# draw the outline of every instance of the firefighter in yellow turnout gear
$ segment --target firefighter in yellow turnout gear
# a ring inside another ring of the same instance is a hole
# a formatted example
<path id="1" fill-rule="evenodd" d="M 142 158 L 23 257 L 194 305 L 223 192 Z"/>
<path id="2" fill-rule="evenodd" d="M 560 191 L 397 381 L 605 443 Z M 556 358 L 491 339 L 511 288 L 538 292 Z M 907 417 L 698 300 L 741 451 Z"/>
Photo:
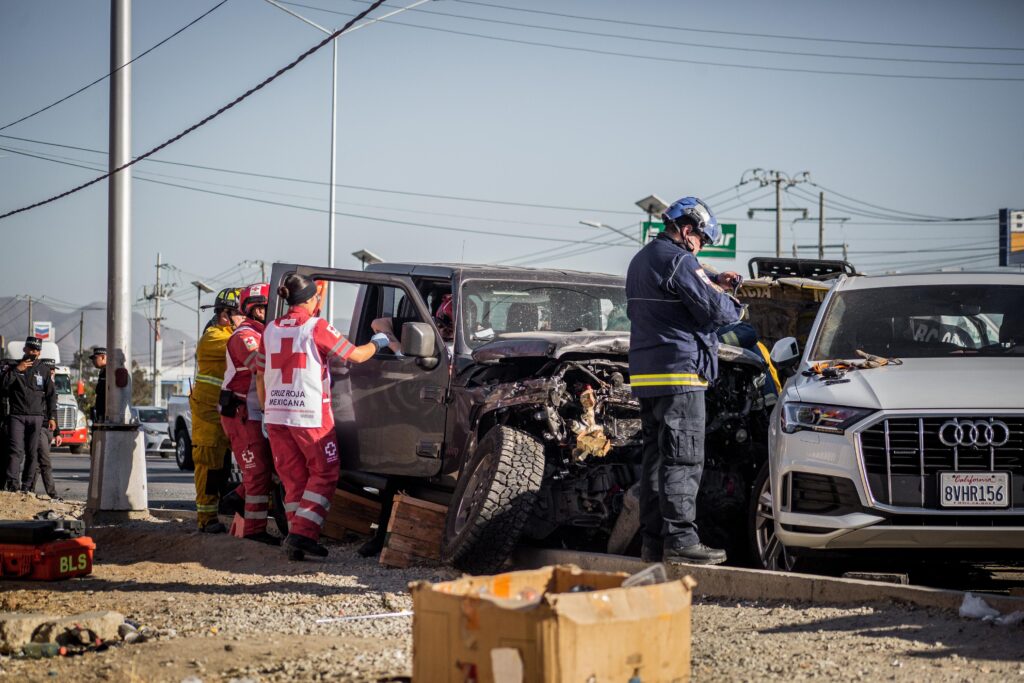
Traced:
<path id="1" fill-rule="evenodd" d="M 192 451 L 198 524 L 201 531 L 209 533 L 223 533 L 227 529 L 218 521 L 218 505 L 221 491 L 227 481 L 230 443 L 222 428 L 218 406 L 222 381 L 226 366 L 226 345 L 235 327 L 245 319 L 239 309 L 239 289 L 230 287 L 218 293 L 214 305 L 214 315 L 198 343 L 196 353 L 196 375 L 189 401 L 192 419 Z"/>

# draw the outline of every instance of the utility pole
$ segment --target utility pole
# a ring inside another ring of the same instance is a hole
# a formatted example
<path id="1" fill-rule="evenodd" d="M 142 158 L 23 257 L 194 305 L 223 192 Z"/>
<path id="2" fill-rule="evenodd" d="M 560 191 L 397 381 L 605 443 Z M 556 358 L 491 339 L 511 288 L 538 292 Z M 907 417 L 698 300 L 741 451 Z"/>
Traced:
<path id="1" fill-rule="evenodd" d="M 84 326 L 84 310 L 80 312 L 79 337 L 78 366 L 78 381 L 83 382 L 83 356 Z"/>
<path id="2" fill-rule="evenodd" d="M 27 322 L 28 336 L 34 336 L 33 323 L 33 301 L 31 296 L 28 296 L 28 320 Z"/>
<path id="3" fill-rule="evenodd" d="M 776 239 L 776 257 L 781 257 L 782 249 L 782 214 L 785 210 L 782 205 L 782 193 L 783 185 L 788 188 L 800 183 L 810 182 L 810 175 L 808 171 L 801 172 L 795 176 L 791 176 L 779 170 L 768 170 L 757 168 L 744 173 L 739 185 L 757 181 L 762 188 L 770 184 L 775 184 L 775 205 L 776 223 L 775 227 Z M 749 209 L 748 216 L 752 218 L 754 211 L 763 211 L 772 209 Z M 803 212 L 806 219 L 807 209 L 792 209 Z M 745 178 L 748 172 L 752 174 L 750 178 Z"/>
<path id="4" fill-rule="evenodd" d="M 153 293 L 145 298 L 154 299 L 155 309 L 153 323 L 153 404 L 159 407 L 162 402 L 162 390 L 161 383 L 162 365 L 161 300 L 169 296 L 170 292 L 165 290 L 160 281 L 161 270 L 164 266 L 161 261 L 161 255 L 158 251 L 156 266 L 156 281 Z"/>
<path id="5" fill-rule="evenodd" d="M 824 259 L 824 227 L 825 223 L 824 202 L 824 191 L 819 191 L 819 212 L 818 235 L 818 259 Z"/>
<path id="6" fill-rule="evenodd" d="M 128 409 L 131 398 L 131 302 L 130 298 L 131 234 L 131 168 L 113 172 L 131 160 L 131 0 L 111 0 L 109 170 L 113 173 L 108 180 L 108 216 L 107 349 L 105 422 L 95 425 L 87 508 L 87 523 L 137 518 L 145 514 L 148 507 L 144 444 L 137 425 L 128 420 Z"/>

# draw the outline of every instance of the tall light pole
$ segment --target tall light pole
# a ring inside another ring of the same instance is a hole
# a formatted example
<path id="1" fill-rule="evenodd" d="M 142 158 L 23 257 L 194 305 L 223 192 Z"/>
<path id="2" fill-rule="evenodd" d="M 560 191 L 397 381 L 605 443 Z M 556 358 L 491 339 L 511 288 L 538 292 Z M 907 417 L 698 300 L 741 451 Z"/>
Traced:
<path id="1" fill-rule="evenodd" d="M 641 239 L 635 236 L 629 234 L 622 229 L 616 228 L 598 221 L 580 220 L 579 223 L 586 226 L 612 231 L 626 238 L 632 242 L 640 243 Z"/>
<path id="2" fill-rule="evenodd" d="M 201 293 L 214 293 L 213 289 L 200 280 L 197 280 L 190 283 L 197 288 L 197 306 L 196 310 L 197 316 L 197 328 L 196 343 L 198 344 L 201 334 Z"/>
<path id="3" fill-rule="evenodd" d="M 337 92 L 337 38 L 332 43 L 331 111 L 329 208 L 328 263 L 329 268 L 335 268 L 335 235 L 336 160 Z M 265 0 L 270 4 L 327 35 L 331 35 L 335 32 L 326 28 L 274 0 Z M 352 27 L 345 33 L 350 33 L 430 1 L 431 0 L 418 0 L 411 4 Z M 328 285 L 327 320 L 333 322 L 333 285 Z"/>

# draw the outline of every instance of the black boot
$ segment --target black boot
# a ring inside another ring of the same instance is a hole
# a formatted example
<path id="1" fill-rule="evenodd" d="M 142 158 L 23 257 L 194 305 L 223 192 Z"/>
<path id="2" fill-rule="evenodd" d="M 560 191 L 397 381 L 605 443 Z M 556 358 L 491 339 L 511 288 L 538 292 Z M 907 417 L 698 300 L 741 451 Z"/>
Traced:
<path id="1" fill-rule="evenodd" d="M 244 498 L 235 491 L 233 490 L 220 498 L 218 505 L 218 513 L 224 515 L 235 515 L 244 516 Z"/>
<path id="2" fill-rule="evenodd" d="M 282 545 L 288 551 L 296 550 L 302 553 L 325 558 L 328 554 L 328 549 L 310 538 L 295 534 L 289 534 L 284 540 Z"/>
<path id="3" fill-rule="evenodd" d="M 378 534 L 376 534 L 357 549 L 357 553 L 363 557 L 372 557 L 380 554 L 385 544 L 385 538 Z"/>
<path id="4" fill-rule="evenodd" d="M 673 548 L 664 548 L 664 561 L 670 563 L 681 563 L 711 565 L 723 564 L 727 560 L 726 551 L 719 549 L 711 548 L 701 543 L 697 543 L 692 545 Z"/>
<path id="5" fill-rule="evenodd" d="M 655 542 L 649 542 L 645 540 L 642 545 L 641 552 L 641 560 L 645 562 L 661 562 L 663 559 L 663 547 L 661 543 Z"/>
<path id="6" fill-rule="evenodd" d="M 200 528 L 200 532 L 204 533 L 215 534 L 225 533 L 229 530 L 220 522 L 216 520 L 207 523 L 207 524 Z"/>

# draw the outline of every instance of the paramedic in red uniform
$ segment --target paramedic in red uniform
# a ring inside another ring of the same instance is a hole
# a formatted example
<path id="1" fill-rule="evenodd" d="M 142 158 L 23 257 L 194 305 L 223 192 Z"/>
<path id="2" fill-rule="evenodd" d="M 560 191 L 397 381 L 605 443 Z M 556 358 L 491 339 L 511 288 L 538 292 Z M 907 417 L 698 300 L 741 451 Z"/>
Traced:
<path id="1" fill-rule="evenodd" d="M 240 309 L 246 318 L 233 332 L 226 345 L 226 365 L 219 403 L 222 424 L 242 473 L 242 486 L 221 500 L 240 499 L 243 522 L 244 538 L 272 545 L 280 545 L 280 539 L 266 532 L 272 471 L 271 450 L 267 439 L 263 434 L 263 412 L 256 390 L 255 372 L 260 340 L 263 333 L 269 287 L 265 282 L 242 287 L 240 295 Z"/>
<path id="2" fill-rule="evenodd" d="M 389 343 L 386 335 L 377 334 L 365 345 L 355 346 L 325 320 L 315 316 L 321 300 L 316 283 L 299 274 L 287 276 L 277 292 L 290 306 L 286 314 L 268 324 L 264 331 L 256 360 L 258 389 L 276 469 L 285 489 L 285 508 L 289 524 L 289 533 L 282 544 L 290 560 L 301 560 L 307 554 L 323 557 L 329 551 L 317 542 L 339 477 L 339 456 L 330 397 L 328 363 L 332 357 L 361 364 Z"/>

